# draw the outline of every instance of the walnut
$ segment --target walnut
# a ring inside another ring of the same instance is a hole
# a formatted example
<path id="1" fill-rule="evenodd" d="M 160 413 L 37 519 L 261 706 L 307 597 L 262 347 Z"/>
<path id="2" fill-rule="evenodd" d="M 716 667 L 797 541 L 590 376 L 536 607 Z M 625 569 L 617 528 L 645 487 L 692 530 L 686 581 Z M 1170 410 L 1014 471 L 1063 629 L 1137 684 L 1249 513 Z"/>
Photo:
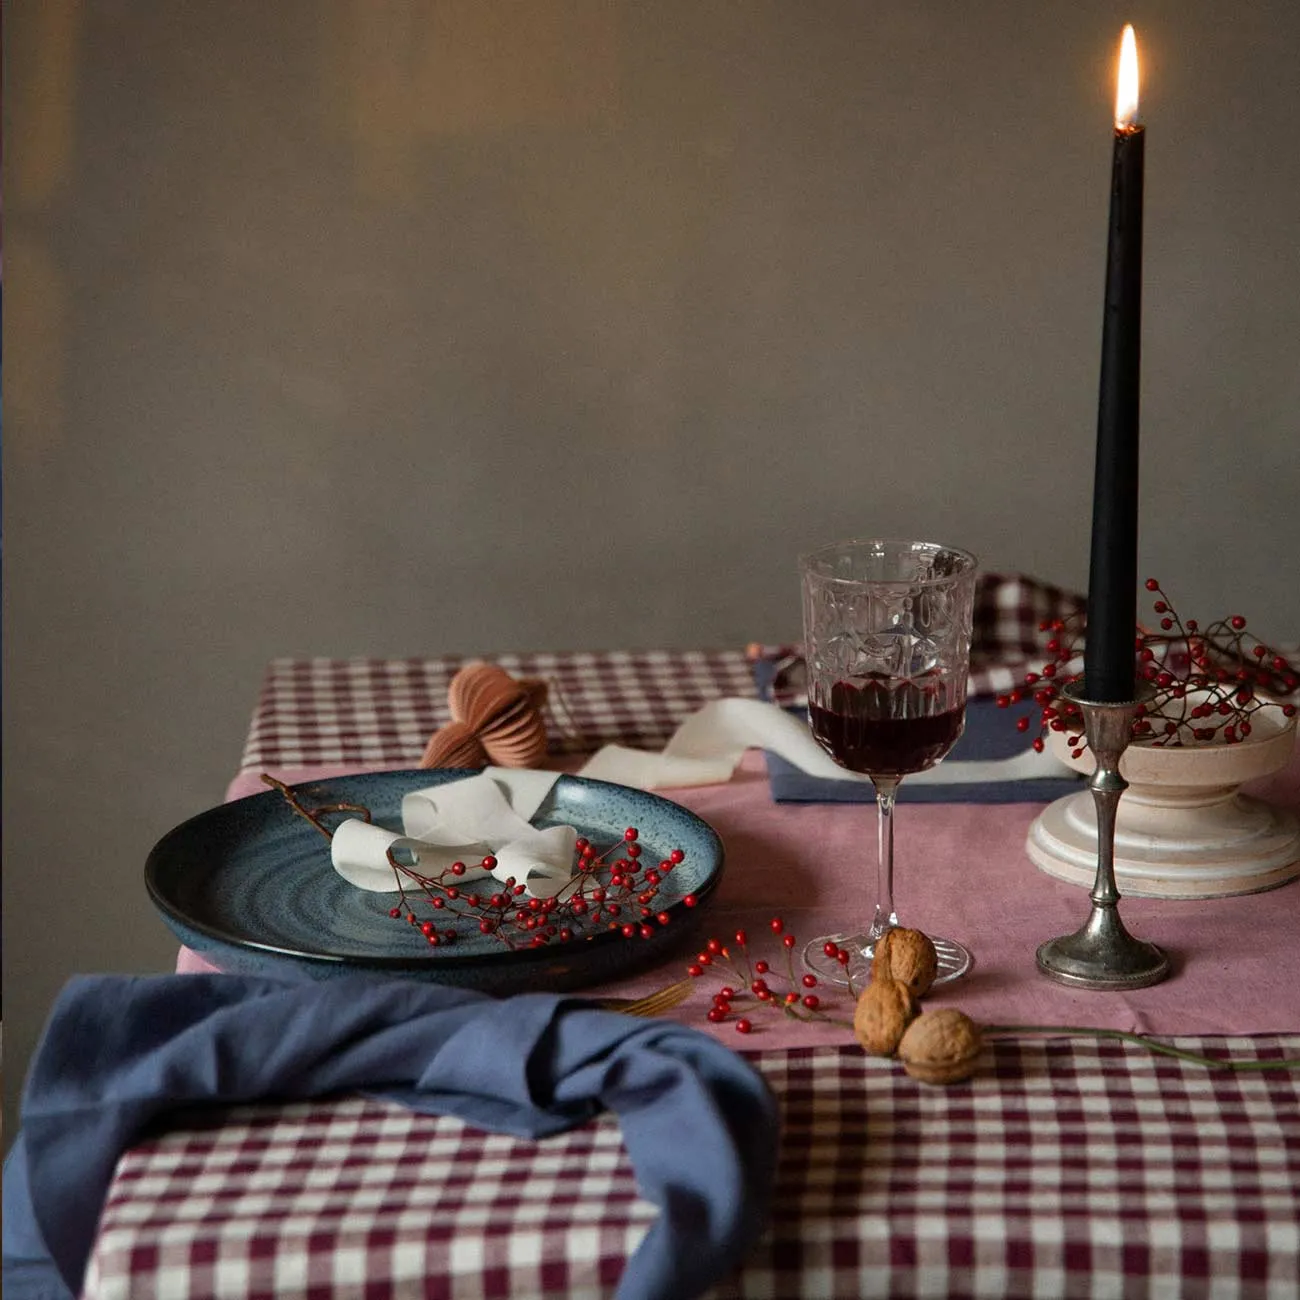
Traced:
<path id="1" fill-rule="evenodd" d="M 866 1052 L 874 1055 L 892 1056 L 897 1048 L 905 1030 L 917 1015 L 917 1007 L 907 984 L 890 979 L 872 981 L 858 999 L 854 1016 L 854 1031 L 856 1039 Z"/>
<path id="2" fill-rule="evenodd" d="M 898 1046 L 898 1054 L 910 1076 L 923 1082 L 935 1084 L 956 1082 L 970 1077 L 975 1071 L 983 1046 L 983 1041 L 978 1026 L 967 1016 L 954 1008 L 942 1008 L 919 1016 L 908 1026 Z"/>
<path id="3" fill-rule="evenodd" d="M 920 998 L 929 990 L 937 974 L 938 965 L 936 952 L 932 941 L 919 930 L 896 927 L 886 931 L 875 944 L 872 966 L 872 981 L 889 978 L 905 982 L 915 997 Z"/>

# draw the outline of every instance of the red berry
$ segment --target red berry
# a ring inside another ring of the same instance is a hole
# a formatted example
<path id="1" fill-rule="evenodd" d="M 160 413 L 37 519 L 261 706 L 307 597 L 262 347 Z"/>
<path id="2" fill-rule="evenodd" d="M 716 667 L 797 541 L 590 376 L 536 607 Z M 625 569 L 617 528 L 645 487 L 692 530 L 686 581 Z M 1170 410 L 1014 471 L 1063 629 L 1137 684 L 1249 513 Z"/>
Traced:
<path id="1" fill-rule="evenodd" d="M 754 968 L 757 974 L 764 975 L 770 971 L 770 967 L 768 962 L 764 960 L 759 960 L 755 962 Z"/>
<path id="2" fill-rule="evenodd" d="M 851 958 L 851 954 L 845 950 L 841 949 L 836 952 L 836 960 L 840 965 L 847 966 Z"/>
<path id="3" fill-rule="evenodd" d="M 816 995 L 810 994 L 803 997 L 803 1005 L 810 1010 L 816 1010 L 820 1004 L 819 999 Z"/>
<path id="4" fill-rule="evenodd" d="M 721 953 L 722 949 L 722 944 L 718 939 L 714 938 L 707 941 L 706 947 L 708 952 L 715 955 Z"/>
<path id="5" fill-rule="evenodd" d="M 655 916 L 660 925 L 667 925 L 670 923 L 671 919 L 670 913 L 666 911 L 661 911 Z"/>
<path id="6" fill-rule="evenodd" d="M 626 851 L 629 857 L 633 859 L 638 859 L 642 851 L 640 844 L 634 844 L 629 845 Z"/>
<path id="7" fill-rule="evenodd" d="M 494 870 L 497 865 L 497 860 L 494 856 L 489 854 L 483 858 L 481 864 L 483 868 L 489 871 Z"/>
<path id="8" fill-rule="evenodd" d="M 401 911 L 400 907 L 394 907 L 389 910 L 389 917 L 396 919 L 401 915 Z"/>
<path id="9" fill-rule="evenodd" d="M 734 998 L 736 994 L 735 990 L 730 986 L 724 986 L 716 996 L 728 1000 Z"/>
<path id="10" fill-rule="evenodd" d="M 697 904 L 697 897 L 693 894 L 689 894 L 684 897 L 682 901 L 684 905 L 689 908 L 694 908 Z"/>
<path id="11" fill-rule="evenodd" d="M 727 1013 L 720 1008 L 715 1006 L 706 1013 L 706 1019 L 713 1023 L 721 1023 L 725 1018 Z"/>
<path id="12" fill-rule="evenodd" d="M 1230 620 L 1232 628 L 1239 631 L 1246 627 L 1246 619 L 1239 615 L 1234 615 Z"/>
<path id="13" fill-rule="evenodd" d="M 823 952 L 825 956 L 832 959 L 836 957 L 839 950 L 836 944 L 832 941 L 827 941 L 823 946 Z"/>
<path id="14" fill-rule="evenodd" d="M 457 861 L 451 865 L 450 870 L 453 875 L 459 876 L 463 875 L 466 869 L 465 864 L 462 862 Z"/>
<path id="15" fill-rule="evenodd" d="M 1153 592 L 1159 590 L 1159 584 L 1157 580 L 1153 578 L 1146 579 L 1145 585 L 1147 590 Z"/>
<path id="16" fill-rule="evenodd" d="M 795 936 L 788 934 L 783 936 L 782 941 L 783 946 L 788 949 L 793 948 L 796 941 Z"/>
<path id="17" fill-rule="evenodd" d="M 750 1033 L 752 1029 L 752 1024 L 748 1018 L 741 1018 L 736 1023 L 735 1027 L 738 1033 L 746 1034 Z"/>
<path id="18" fill-rule="evenodd" d="M 450 886 L 445 889 L 446 896 L 451 899 L 456 900 L 459 896 L 459 891 L 457 887 L 453 886 Z"/>
<path id="19" fill-rule="evenodd" d="M 623 839 L 628 842 L 633 842 L 637 840 L 638 836 L 638 830 L 634 827 L 628 827 L 624 832 Z"/>
<path id="20" fill-rule="evenodd" d="M 675 849 L 670 852 L 669 858 L 673 864 L 680 864 L 684 859 L 685 855 L 683 851 L 679 849 Z"/>
<path id="21" fill-rule="evenodd" d="M 799 994 L 792 991 L 785 995 L 784 1000 L 787 1005 L 793 1004 L 799 1002 Z"/>
<path id="22" fill-rule="evenodd" d="M 491 934 L 496 928 L 496 924 L 492 921 L 488 919 L 483 919 L 479 924 L 480 932 L 484 934 Z"/>
<path id="23" fill-rule="evenodd" d="M 735 935 L 735 943 L 742 948 L 746 947 L 747 940 L 746 933 L 742 930 L 738 930 Z"/>
<path id="24" fill-rule="evenodd" d="M 782 918 L 778 917 L 773 917 L 770 923 L 770 927 L 773 933 L 780 934 L 784 927 Z"/>
<path id="25" fill-rule="evenodd" d="M 816 975 L 809 973 L 802 976 L 802 983 L 805 988 L 815 988 L 818 982 Z"/>
<path id="26" fill-rule="evenodd" d="M 689 977 L 698 978 L 704 974 L 704 970 L 702 966 L 695 964 L 693 964 L 687 967 Z"/>
<path id="27" fill-rule="evenodd" d="M 1164 613 L 1168 612 L 1168 605 L 1163 601 L 1155 601 L 1152 607 L 1155 613 Z"/>
<path id="28" fill-rule="evenodd" d="M 1027 732 L 1030 726 L 1030 721 L 1027 717 L 1023 717 L 1017 720 L 1017 730 L 1021 732 Z"/>

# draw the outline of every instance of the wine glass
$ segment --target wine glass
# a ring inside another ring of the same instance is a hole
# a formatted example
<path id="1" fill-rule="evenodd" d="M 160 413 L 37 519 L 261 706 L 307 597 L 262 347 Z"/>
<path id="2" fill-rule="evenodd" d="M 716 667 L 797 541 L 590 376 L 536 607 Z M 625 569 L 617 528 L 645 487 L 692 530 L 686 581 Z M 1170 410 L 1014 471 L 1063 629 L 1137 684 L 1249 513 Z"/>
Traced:
<path id="1" fill-rule="evenodd" d="M 922 541 L 858 539 L 830 544 L 800 557 L 809 722 L 815 738 L 839 765 L 870 777 L 875 788 L 878 824 L 878 882 L 875 912 L 868 928 L 819 937 L 804 948 L 804 965 L 821 979 L 836 984 L 865 983 L 876 941 L 887 930 L 900 924 L 893 900 L 893 829 L 895 796 L 904 777 L 933 767 L 947 754 L 964 730 L 976 559 L 962 550 Z M 937 982 L 957 978 L 970 968 L 971 955 L 960 943 L 931 936 L 939 958 Z M 848 950 L 847 965 L 835 952 Z"/>

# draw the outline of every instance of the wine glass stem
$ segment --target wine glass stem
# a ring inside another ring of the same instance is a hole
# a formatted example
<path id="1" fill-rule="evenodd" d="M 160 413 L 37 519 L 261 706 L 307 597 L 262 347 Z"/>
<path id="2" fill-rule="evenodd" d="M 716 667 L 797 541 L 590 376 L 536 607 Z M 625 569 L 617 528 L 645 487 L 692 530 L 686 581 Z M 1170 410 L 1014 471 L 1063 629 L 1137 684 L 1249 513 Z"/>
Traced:
<path id="1" fill-rule="evenodd" d="M 890 927 L 899 925 L 893 901 L 894 807 L 899 778 L 873 777 L 876 796 L 878 823 L 878 879 L 876 907 L 870 933 L 873 944 Z"/>

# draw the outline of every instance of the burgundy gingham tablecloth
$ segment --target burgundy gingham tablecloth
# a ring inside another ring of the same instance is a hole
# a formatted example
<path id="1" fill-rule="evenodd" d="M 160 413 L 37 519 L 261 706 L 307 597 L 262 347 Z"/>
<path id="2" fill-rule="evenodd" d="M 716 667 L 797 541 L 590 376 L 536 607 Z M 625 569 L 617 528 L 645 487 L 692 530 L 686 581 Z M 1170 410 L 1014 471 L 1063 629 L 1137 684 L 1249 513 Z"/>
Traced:
<path id="1" fill-rule="evenodd" d="M 454 674 L 474 656 L 446 656 L 429 659 L 275 659 L 269 663 L 241 762 L 242 771 L 331 764 L 415 766 L 431 733 L 448 720 L 447 687 Z M 478 655 L 518 676 L 542 678 L 550 685 L 546 716 L 551 754 L 587 753 L 607 743 L 661 749 L 681 721 L 712 698 L 756 696 L 753 656 L 793 654 L 793 647 L 752 647 L 748 649 L 623 651 Z M 1079 613 L 1082 598 L 1055 587 L 1016 575 L 981 575 L 976 592 L 970 689 L 976 694 L 1010 690 L 1041 653 L 1040 622 Z M 784 704 L 800 698 L 800 683 L 778 677 L 773 697 Z"/>
<path id="2" fill-rule="evenodd" d="M 719 1297 L 1177 1296 L 1294 1297 L 1300 1290 L 1300 1077 L 1290 1072 L 1235 1073 L 1178 1062 L 1109 1040 L 1022 1037 L 993 1043 L 991 1064 L 969 1083 L 937 1089 L 912 1082 L 897 1066 L 844 1046 L 747 1053 L 782 1100 L 783 1136 L 775 1208 L 770 1228 L 741 1271 L 710 1294 Z M 388 1103 L 351 1098 L 212 1114 L 143 1142 L 122 1158 L 83 1291 L 88 1300 L 339 1297 L 607 1298 L 655 1213 L 639 1196 L 612 1117 L 537 1143 L 483 1133 L 453 1119 L 418 1115 Z M 1176 1039 L 1181 1047 L 1248 1060 L 1300 1053 L 1298 1035 L 1285 1039 Z"/>
<path id="3" fill-rule="evenodd" d="M 1089 1037 L 1022 1038 L 994 1043 L 990 1064 L 967 1084 L 931 1089 L 849 1045 L 746 1052 L 782 1099 L 784 1136 L 775 1215 L 768 1233 L 740 1273 L 716 1291 L 716 1297 L 949 1296 L 1298 1296 L 1300 1288 L 1300 1078 L 1293 1072 L 1217 1072 Z M 186 1117 L 123 1155 L 105 1209 L 85 1288 L 86 1297 L 168 1296 L 183 1300 L 293 1300 L 297 1297 L 607 1297 L 654 1213 L 639 1197 L 612 1118 L 540 1143 L 519 1141 L 376 1102 L 349 1098 Z M 280 660 L 270 664 L 241 770 L 313 765 L 404 766 L 415 764 L 431 731 L 445 720 L 446 685 L 463 660 Z M 781 657 L 782 647 L 745 650 L 491 656 L 511 671 L 552 682 L 552 751 L 581 752 L 608 742 L 660 746 L 682 719 L 710 697 L 754 694 L 752 656 Z M 1077 609 L 1077 597 L 1026 580 L 990 578 L 980 586 L 972 688 L 1006 691 L 1036 656 L 1037 623 Z M 1178 1041 L 1185 1047 L 1249 1059 L 1300 1055 L 1300 1034 Z"/>

